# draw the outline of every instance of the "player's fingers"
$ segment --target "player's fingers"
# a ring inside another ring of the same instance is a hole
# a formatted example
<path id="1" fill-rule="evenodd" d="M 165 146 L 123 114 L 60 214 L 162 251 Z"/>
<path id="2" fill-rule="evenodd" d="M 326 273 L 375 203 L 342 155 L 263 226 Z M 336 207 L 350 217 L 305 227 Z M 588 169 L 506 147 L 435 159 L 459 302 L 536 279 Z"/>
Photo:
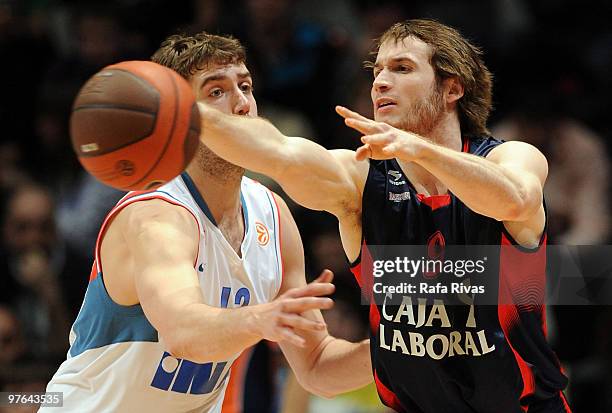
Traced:
<path id="1" fill-rule="evenodd" d="M 296 329 L 318 331 L 324 330 L 326 326 L 325 323 L 312 320 L 297 314 L 285 314 L 280 317 L 279 320 L 284 326 L 288 326 Z"/>
<path id="2" fill-rule="evenodd" d="M 341 116 L 346 119 L 348 118 L 352 118 L 362 120 L 369 120 L 369 119 L 356 112 L 349 109 L 345 107 L 339 105 L 335 107 L 336 112 Z"/>
<path id="3" fill-rule="evenodd" d="M 285 294 L 285 297 L 292 298 L 296 298 L 312 296 L 312 297 L 321 296 L 332 294 L 335 290 L 335 286 L 332 283 L 314 282 L 305 286 L 288 290 Z"/>
<path id="4" fill-rule="evenodd" d="M 361 137 L 361 142 L 365 144 L 372 145 L 380 145 L 387 144 L 391 141 L 393 137 L 390 134 L 386 133 L 376 133 L 378 134 L 366 135 Z"/>
<path id="5" fill-rule="evenodd" d="M 332 308 L 334 303 L 332 299 L 325 297 L 300 297 L 302 298 L 297 298 L 286 301 L 283 305 L 283 311 L 289 313 L 301 313 L 306 311 L 318 309 L 320 310 L 324 310 Z"/>
<path id="6" fill-rule="evenodd" d="M 355 157 L 357 161 L 362 161 L 368 158 L 370 158 L 372 153 L 369 145 L 364 145 L 360 147 L 356 150 L 356 152 Z"/>
<path id="7" fill-rule="evenodd" d="M 280 339 L 279 341 L 285 341 L 290 343 L 299 347 L 304 347 L 306 343 L 304 339 L 294 332 L 291 328 L 287 327 L 280 327 L 279 333 Z"/>
<path id="8" fill-rule="evenodd" d="M 332 271 L 328 269 L 324 269 L 321 273 L 312 283 L 330 283 L 333 281 L 334 275 Z"/>
<path id="9" fill-rule="evenodd" d="M 350 118 L 345 119 L 345 124 L 350 127 L 360 132 L 365 135 L 369 135 L 377 133 L 381 131 L 379 125 L 375 122 L 371 120 L 365 119 L 367 120 L 362 120 Z"/>

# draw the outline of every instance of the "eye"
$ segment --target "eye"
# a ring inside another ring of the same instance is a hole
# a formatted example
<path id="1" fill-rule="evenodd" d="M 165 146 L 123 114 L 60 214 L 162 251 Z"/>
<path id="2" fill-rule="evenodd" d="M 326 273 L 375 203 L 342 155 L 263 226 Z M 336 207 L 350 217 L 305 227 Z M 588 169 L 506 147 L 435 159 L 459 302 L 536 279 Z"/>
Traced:
<path id="1" fill-rule="evenodd" d="M 219 88 L 214 88 L 216 89 L 212 89 L 209 93 L 209 96 L 212 97 L 217 98 L 222 96 L 223 92 L 223 90 Z"/>
<path id="2" fill-rule="evenodd" d="M 399 65 L 396 69 L 397 71 L 402 72 L 408 72 L 412 71 L 412 68 L 410 66 L 404 65 Z"/>
<path id="3" fill-rule="evenodd" d="M 241 85 L 240 87 L 243 92 L 248 93 L 252 93 L 253 89 L 253 86 L 249 83 L 246 82 L 242 84 Z"/>

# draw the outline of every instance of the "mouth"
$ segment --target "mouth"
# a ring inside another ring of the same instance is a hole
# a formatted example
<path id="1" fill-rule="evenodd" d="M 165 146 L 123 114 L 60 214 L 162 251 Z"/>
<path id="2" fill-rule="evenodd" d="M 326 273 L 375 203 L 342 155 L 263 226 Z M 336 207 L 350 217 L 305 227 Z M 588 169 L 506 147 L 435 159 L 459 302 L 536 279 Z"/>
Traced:
<path id="1" fill-rule="evenodd" d="M 376 109 L 378 110 L 389 107 L 396 106 L 396 102 L 394 100 L 387 98 L 380 98 L 375 101 Z"/>

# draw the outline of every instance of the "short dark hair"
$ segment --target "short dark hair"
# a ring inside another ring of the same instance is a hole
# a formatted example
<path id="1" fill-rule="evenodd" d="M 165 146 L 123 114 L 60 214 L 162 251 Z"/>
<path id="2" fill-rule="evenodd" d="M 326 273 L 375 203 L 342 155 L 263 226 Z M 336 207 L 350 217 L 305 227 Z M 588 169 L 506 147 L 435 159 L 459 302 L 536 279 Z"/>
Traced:
<path id="1" fill-rule="evenodd" d="M 163 41 L 159 49 L 155 52 L 151 58 L 152 61 L 172 69 L 185 78 L 188 79 L 198 71 L 203 70 L 210 64 L 233 64 L 244 63 L 246 59 L 245 49 L 239 41 L 231 36 L 225 36 L 215 35 L 204 32 L 201 32 L 192 36 L 183 34 L 179 34 L 171 35 Z"/>

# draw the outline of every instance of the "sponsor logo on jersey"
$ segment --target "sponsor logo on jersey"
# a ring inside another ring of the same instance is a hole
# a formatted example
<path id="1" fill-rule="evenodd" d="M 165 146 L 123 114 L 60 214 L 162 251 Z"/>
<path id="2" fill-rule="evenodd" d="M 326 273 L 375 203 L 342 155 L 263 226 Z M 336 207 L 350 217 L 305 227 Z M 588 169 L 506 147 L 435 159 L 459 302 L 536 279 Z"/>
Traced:
<path id="1" fill-rule="evenodd" d="M 410 198 L 410 193 L 408 192 L 397 193 L 389 192 L 389 200 L 395 202 L 400 202 L 411 199 Z"/>
<path id="2" fill-rule="evenodd" d="M 228 362 L 212 362 L 199 364 L 188 360 L 180 359 L 173 357 L 169 352 L 164 352 L 159 363 L 155 374 L 150 386 L 166 391 L 170 391 L 186 394 L 208 394 L 224 383 L 229 371 L 221 378 L 223 371 Z M 234 296 L 234 304 L 241 307 L 249 304 L 250 300 L 250 291 L 245 286 L 237 290 Z M 232 287 L 223 287 L 221 292 L 220 303 L 221 308 L 227 308 L 232 294 Z M 201 269 L 204 264 L 200 264 Z"/>
<path id="3" fill-rule="evenodd" d="M 171 391 L 185 394 L 207 394 L 216 389 L 219 384 L 224 382 L 229 370 L 221 380 L 221 375 L 227 363 L 228 362 L 198 364 L 187 360 L 179 359 L 175 358 L 167 352 L 164 352 L 150 386 L 166 391 L 171 390 Z"/>
<path id="4" fill-rule="evenodd" d="M 261 246 L 265 246 L 269 243 L 270 237 L 269 232 L 267 228 L 264 224 L 260 222 L 256 222 L 255 224 L 255 228 L 257 233 L 257 241 Z"/>
<path id="5" fill-rule="evenodd" d="M 400 180 L 402 177 L 402 173 L 398 171 L 394 170 L 389 170 L 388 173 L 392 178 L 388 182 L 393 185 L 398 186 L 406 184 L 406 180 Z"/>

